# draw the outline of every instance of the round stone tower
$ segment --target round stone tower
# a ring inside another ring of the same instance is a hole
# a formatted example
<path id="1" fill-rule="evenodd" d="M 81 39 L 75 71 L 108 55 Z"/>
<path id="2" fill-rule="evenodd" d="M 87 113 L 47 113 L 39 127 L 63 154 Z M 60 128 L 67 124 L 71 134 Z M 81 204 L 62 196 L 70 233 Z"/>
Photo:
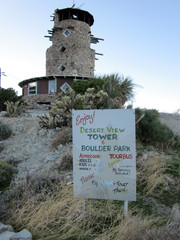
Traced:
<path id="1" fill-rule="evenodd" d="M 73 76 L 88 77 L 94 77 L 95 54 L 95 50 L 91 49 L 90 45 L 92 41 L 92 37 L 91 33 L 90 26 L 93 25 L 94 19 L 92 15 L 88 12 L 80 9 L 70 8 L 64 9 L 56 9 L 54 16 L 54 25 L 53 30 L 48 32 L 51 34 L 50 39 L 52 42 L 52 46 L 46 50 L 46 76 L 55 75 Z"/>

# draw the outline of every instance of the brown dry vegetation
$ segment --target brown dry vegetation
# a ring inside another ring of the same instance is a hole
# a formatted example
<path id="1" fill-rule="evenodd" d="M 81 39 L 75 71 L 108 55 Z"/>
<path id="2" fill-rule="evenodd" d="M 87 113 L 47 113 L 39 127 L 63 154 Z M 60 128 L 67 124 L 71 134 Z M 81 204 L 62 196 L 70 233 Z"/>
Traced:
<path id="1" fill-rule="evenodd" d="M 72 142 L 72 129 L 69 127 L 62 127 L 58 132 L 55 137 L 52 143 L 52 146 L 55 148 L 59 146 L 60 144 L 65 145 L 68 143 Z"/>
<path id="2" fill-rule="evenodd" d="M 160 239 L 174 240 L 179 239 L 180 227 L 178 224 L 171 227 L 167 224 L 170 217 L 169 207 L 172 207 L 174 203 L 178 202 L 178 185 L 179 177 L 177 168 L 172 172 L 168 172 L 169 163 L 177 160 L 173 155 L 157 154 L 157 156 L 151 157 L 145 160 L 139 160 L 137 166 L 137 183 L 138 187 L 137 202 L 129 203 L 129 210 L 127 219 L 123 215 L 123 201 L 98 200 L 90 199 L 86 200 L 73 197 L 73 184 L 69 184 L 60 179 L 53 180 L 39 176 L 29 177 L 18 185 L 13 186 L 6 192 L 1 200 L 1 205 L 0 212 L 1 220 L 12 225 L 18 231 L 26 227 L 33 235 L 33 239 L 38 240 L 77 240 L 75 239 L 86 240 L 90 239 L 99 240 L 122 240 L 126 239 L 131 240 L 147 240 Z M 161 210 L 157 208 L 161 206 Z"/>

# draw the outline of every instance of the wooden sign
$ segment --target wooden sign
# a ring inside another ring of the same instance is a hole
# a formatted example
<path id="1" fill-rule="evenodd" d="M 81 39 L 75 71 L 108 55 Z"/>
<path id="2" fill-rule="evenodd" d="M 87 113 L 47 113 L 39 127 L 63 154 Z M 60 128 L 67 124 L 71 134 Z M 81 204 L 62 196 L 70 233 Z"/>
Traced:
<path id="1" fill-rule="evenodd" d="M 74 185 L 74 196 L 77 197 L 101 199 L 107 199 L 129 201 L 136 201 L 136 152 L 135 129 L 135 110 L 131 109 L 108 109 L 106 110 L 73 110 L 73 163 Z"/>

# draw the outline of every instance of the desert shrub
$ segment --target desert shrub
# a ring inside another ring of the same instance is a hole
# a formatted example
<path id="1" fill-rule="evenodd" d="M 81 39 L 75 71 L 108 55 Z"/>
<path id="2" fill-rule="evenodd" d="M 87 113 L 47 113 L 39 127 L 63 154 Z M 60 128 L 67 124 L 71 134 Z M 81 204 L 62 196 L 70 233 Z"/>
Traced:
<path id="1" fill-rule="evenodd" d="M 2 152 L 4 148 L 4 145 L 0 143 L 0 152 Z"/>
<path id="2" fill-rule="evenodd" d="M 59 165 L 58 166 L 59 171 L 69 171 L 73 169 L 73 158 L 71 154 L 68 154 L 64 156 L 61 161 Z"/>
<path id="3" fill-rule="evenodd" d="M 21 101 L 22 99 L 22 97 L 21 96 L 17 96 L 17 92 L 15 92 L 15 90 L 11 88 L 3 89 L 5 88 L 0 88 L 0 111 L 5 111 L 6 109 L 5 101 L 6 103 L 6 101 L 17 102 L 18 100 Z"/>
<path id="4" fill-rule="evenodd" d="M 12 132 L 12 131 L 8 125 L 4 123 L 3 124 L 0 120 L 0 141 L 7 138 L 11 136 Z"/>
<path id="5" fill-rule="evenodd" d="M 68 89 L 67 94 L 63 96 L 61 96 L 59 100 L 52 104 L 52 107 L 49 111 L 49 117 L 40 117 L 40 121 L 39 123 L 41 128 L 45 127 L 46 128 L 53 128 L 66 126 L 71 127 L 72 123 L 72 109 L 96 109 L 117 108 L 121 108 L 121 104 L 119 100 L 109 98 L 108 94 L 105 92 L 101 90 L 99 92 L 95 93 L 95 89 L 93 88 L 88 88 L 84 95 L 78 94 L 76 95 L 75 91 L 71 89 Z"/>
<path id="6" fill-rule="evenodd" d="M 66 145 L 68 143 L 72 142 L 72 129 L 68 127 L 62 127 L 56 134 L 56 135 L 52 143 L 52 146 L 55 148 L 59 146 L 57 145 L 63 144 L 61 145 Z"/>
<path id="7" fill-rule="evenodd" d="M 152 145 L 158 147 L 169 148 L 167 147 L 172 146 L 178 144 L 178 137 L 176 137 L 171 129 L 166 125 L 161 123 L 158 117 L 159 117 L 158 111 L 153 109 L 150 110 L 137 108 L 136 111 L 136 120 L 140 118 L 144 113 L 146 115 L 145 116 L 142 121 L 138 124 L 136 128 L 136 132 L 137 140 L 142 143 L 148 145 Z"/>
<path id="8" fill-rule="evenodd" d="M 5 190 L 10 184 L 14 173 L 16 172 L 15 167 L 7 162 L 0 161 L 0 191 Z"/>
<path id="9" fill-rule="evenodd" d="M 52 107 L 49 111 L 49 117 L 39 117 L 40 119 L 39 123 L 41 128 L 54 128 L 58 127 L 67 126 L 71 127 L 72 123 L 72 109 L 76 110 L 89 109 L 117 109 L 122 108 L 125 101 L 121 94 L 119 92 L 119 95 L 114 98 L 110 97 L 107 92 L 103 91 L 104 90 L 97 91 L 97 89 L 93 88 L 88 88 L 85 92 L 84 94 L 76 94 L 76 92 L 72 89 L 68 89 L 66 93 L 66 95 L 60 95 L 60 99 L 54 103 L 52 103 Z"/>

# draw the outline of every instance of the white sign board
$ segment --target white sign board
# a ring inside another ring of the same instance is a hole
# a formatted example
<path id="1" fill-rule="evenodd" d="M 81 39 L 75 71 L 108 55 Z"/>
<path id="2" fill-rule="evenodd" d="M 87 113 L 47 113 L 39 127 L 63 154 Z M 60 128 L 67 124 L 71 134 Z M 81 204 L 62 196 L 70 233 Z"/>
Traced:
<path id="1" fill-rule="evenodd" d="M 135 124 L 135 110 L 131 109 L 110 109 L 106 110 L 73 110 L 73 163 L 74 185 L 74 196 L 77 197 L 101 199 L 123 200 L 134 201 L 136 200 L 136 157 Z"/>

